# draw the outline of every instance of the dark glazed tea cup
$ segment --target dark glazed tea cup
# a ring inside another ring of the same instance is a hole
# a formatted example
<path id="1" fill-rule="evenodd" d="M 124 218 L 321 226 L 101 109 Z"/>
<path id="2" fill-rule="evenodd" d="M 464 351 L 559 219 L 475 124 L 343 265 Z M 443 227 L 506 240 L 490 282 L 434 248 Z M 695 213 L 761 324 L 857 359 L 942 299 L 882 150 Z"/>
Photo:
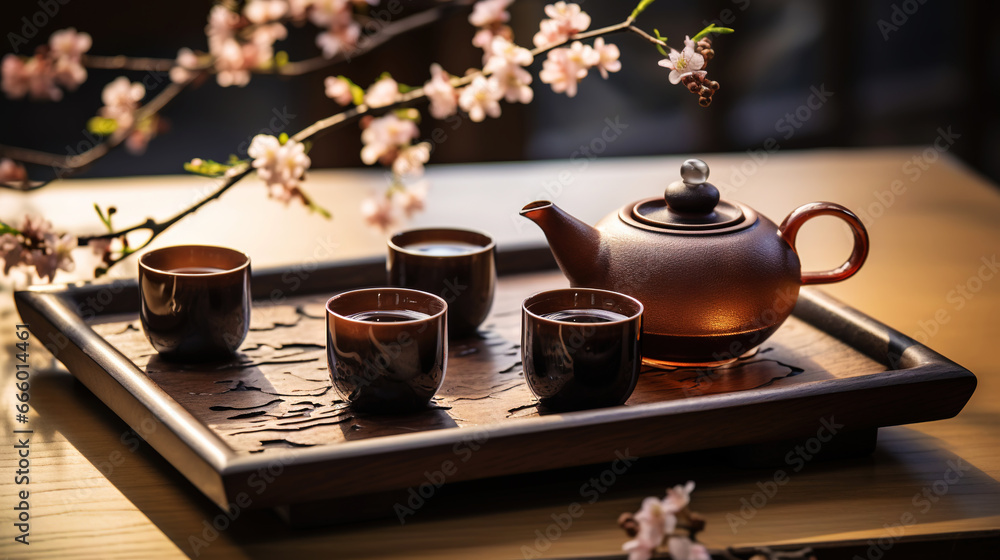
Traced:
<path id="1" fill-rule="evenodd" d="M 495 246 L 493 238 L 486 234 L 470 230 L 446 228 L 431 228 L 405 231 L 393 235 L 388 242 L 387 272 L 389 285 L 414 289 L 438 295 L 448 303 L 448 318 L 449 334 L 453 339 L 473 334 L 489 313 L 493 301 L 496 281 Z"/>
<path id="2" fill-rule="evenodd" d="M 640 338 L 643 307 L 638 300 L 620 293 L 595 289 L 570 288 L 542 292 L 525 299 L 522 306 L 522 359 L 525 379 L 530 389 L 544 407 L 557 411 L 563 411 L 622 405 L 631 394 L 637 382 L 641 363 Z"/>
<path id="3" fill-rule="evenodd" d="M 334 296 L 327 303 L 327 350 L 330 374 L 336 391 L 355 409 L 363 412 L 394 413 L 410 412 L 424 408 L 443 382 L 447 360 L 447 322 L 448 306 L 444 300 L 434 295 L 416 290 L 397 288 L 372 288 L 350 291 Z"/>
<path id="4" fill-rule="evenodd" d="M 226 358 L 237 350 L 247 335 L 250 321 L 250 258 L 242 252 L 222 247 L 189 245 L 168 247 L 144 253 L 139 260 L 139 290 L 141 302 L 140 316 L 144 331 L 152 346 L 165 358 L 192 362 Z"/>

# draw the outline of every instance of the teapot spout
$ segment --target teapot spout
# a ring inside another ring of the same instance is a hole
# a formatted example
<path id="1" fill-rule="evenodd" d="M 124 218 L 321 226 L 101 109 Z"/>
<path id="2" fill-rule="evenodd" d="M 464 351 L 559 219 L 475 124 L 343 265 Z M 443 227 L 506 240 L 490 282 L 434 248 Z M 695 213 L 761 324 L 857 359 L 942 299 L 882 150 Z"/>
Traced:
<path id="1" fill-rule="evenodd" d="M 534 201 L 521 208 L 520 214 L 536 223 L 543 231 L 558 265 L 573 286 L 600 287 L 605 268 L 600 262 L 600 231 L 568 214 L 550 201 Z"/>

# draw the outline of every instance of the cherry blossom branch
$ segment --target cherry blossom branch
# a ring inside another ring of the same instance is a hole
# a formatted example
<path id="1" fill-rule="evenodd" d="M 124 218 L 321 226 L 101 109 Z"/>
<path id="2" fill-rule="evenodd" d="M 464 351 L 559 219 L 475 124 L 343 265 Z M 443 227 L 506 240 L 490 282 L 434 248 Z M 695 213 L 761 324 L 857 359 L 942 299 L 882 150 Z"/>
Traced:
<path id="1" fill-rule="evenodd" d="M 142 230 L 148 231 L 151 235 L 142 244 L 117 257 L 107 259 L 105 270 L 125 259 L 133 252 L 143 249 L 168 228 L 221 196 L 254 170 L 246 161 L 232 168 L 226 175 L 215 191 L 190 207 L 161 222 L 150 218 L 143 222 L 127 228 L 101 235 L 80 237 L 78 243 L 83 247 L 95 240 L 111 240 Z M 375 109 L 364 103 L 313 123 L 291 136 L 290 140 L 301 143 L 315 138 L 323 132 L 348 123 L 362 116 L 374 113 L 383 114 L 409 105 L 426 98 L 427 94 L 422 86 L 400 94 L 393 103 Z M 533 57 L 577 41 L 600 37 L 617 33 L 631 31 L 654 43 L 666 46 L 665 42 L 654 38 L 633 25 L 635 16 L 631 16 L 621 23 L 582 33 L 575 34 L 563 41 L 530 50 Z M 457 87 L 469 84 L 478 76 L 490 75 L 488 70 L 481 70 L 451 80 L 452 86 Z M 306 204 L 312 206 L 311 201 L 303 195 Z"/>
<path id="2" fill-rule="evenodd" d="M 46 181 L 23 185 L 0 183 L 0 188 L 27 192 L 40 189 L 57 179 L 65 177 L 82 170 L 109 153 L 115 148 L 122 144 L 142 121 L 157 114 L 161 110 L 199 76 L 195 75 L 183 82 L 171 83 L 151 100 L 136 111 L 134 122 L 130 127 L 115 131 L 105 140 L 78 154 L 72 155 L 61 155 L 13 146 L 0 145 L 0 156 L 8 157 L 18 162 L 49 166 L 57 170 L 55 177 Z"/>
<path id="3" fill-rule="evenodd" d="M 376 33 L 364 36 L 353 49 L 339 53 L 330 59 L 320 56 L 300 61 L 287 63 L 269 70 L 254 70 L 259 73 L 287 76 L 300 76 L 364 55 L 394 38 L 442 19 L 455 10 L 470 5 L 475 0 L 455 0 L 447 4 L 423 11 L 388 24 Z M 73 155 L 62 155 L 13 146 L 0 145 L 0 156 L 7 157 L 18 162 L 48 166 L 59 170 L 56 176 L 44 181 L 25 181 L 18 184 L 0 183 L 0 189 L 28 192 L 43 188 L 55 180 L 67 177 L 84 169 L 123 143 L 134 129 L 134 126 L 115 132 L 104 141 L 79 154 Z M 168 72 L 177 65 L 175 59 L 141 58 L 122 56 L 105 56 L 83 54 L 80 62 L 89 68 L 160 72 Z M 180 85 L 173 83 L 152 100 L 136 112 L 135 124 L 156 114 L 188 85 L 195 82 L 196 76 Z M 197 69 L 204 73 L 213 73 L 212 64 L 210 60 Z"/>

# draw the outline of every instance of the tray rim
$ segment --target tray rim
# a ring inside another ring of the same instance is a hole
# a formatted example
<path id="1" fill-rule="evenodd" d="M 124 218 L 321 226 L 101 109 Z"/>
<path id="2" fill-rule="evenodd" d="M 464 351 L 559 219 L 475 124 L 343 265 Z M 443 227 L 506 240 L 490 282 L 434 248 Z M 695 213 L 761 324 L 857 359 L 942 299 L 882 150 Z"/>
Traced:
<path id="1" fill-rule="evenodd" d="M 491 440 L 505 440 L 555 431 L 589 430 L 608 423 L 639 423 L 676 415 L 723 411 L 747 405 L 748 395 L 755 404 L 793 402 L 853 391 L 860 382 L 870 389 L 886 389 L 907 384 L 947 382 L 965 396 L 958 405 L 940 414 L 903 413 L 901 424 L 954 417 L 964 406 L 978 383 L 972 373 L 916 341 L 816 289 L 803 289 L 792 314 L 887 367 L 887 371 L 877 376 L 805 383 L 791 387 L 771 387 L 671 401 L 520 419 L 515 422 L 461 429 L 449 429 L 385 436 L 330 445 L 253 454 L 237 451 L 153 382 L 137 366 L 92 329 L 80 312 L 80 301 L 113 285 L 109 282 L 77 285 L 33 287 L 13 294 L 19 312 L 37 339 L 47 340 L 49 349 L 79 380 L 219 507 L 226 509 L 237 491 L 247 486 L 239 481 L 271 465 L 280 457 L 283 464 L 307 471 L 331 462 L 424 450 L 429 453 L 467 441 L 471 434 L 483 434 Z M 377 284 L 386 272 L 384 257 L 320 264 L 300 285 L 293 297 Z M 498 271 L 501 275 L 552 270 L 556 264 L 546 246 L 521 246 L 497 253 Z M 94 317 L 134 311 L 138 300 L 128 301 L 136 288 L 135 281 L 115 282 L 118 296 Z M 254 272 L 253 288 L 255 297 L 266 294 L 295 267 L 283 267 Z M 282 501 L 279 492 L 274 491 L 254 502 L 253 507 L 297 502 L 301 500 Z M 150 418 L 166 429 L 142 429 Z M 311 499 L 333 497 L 310 492 Z"/>

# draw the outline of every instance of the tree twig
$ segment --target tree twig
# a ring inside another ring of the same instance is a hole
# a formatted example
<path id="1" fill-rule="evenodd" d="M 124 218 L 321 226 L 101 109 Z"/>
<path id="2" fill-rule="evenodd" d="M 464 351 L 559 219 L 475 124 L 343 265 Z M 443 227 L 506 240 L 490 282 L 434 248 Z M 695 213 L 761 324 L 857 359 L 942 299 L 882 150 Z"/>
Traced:
<path id="1" fill-rule="evenodd" d="M 258 73 L 291 76 L 302 75 L 362 56 L 398 36 L 440 20 L 454 10 L 472 4 L 474 0 L 455 0 L 448 4 L 425 10 L 386 25 L 376 33 L 364 36 L 355 48 L 338 54 L 332 58 L 316 57 L 286 64 L 271 70 L 262 70 Z M 19 162 L 48 166 L 58 170 L 54 178 L 43 181 L 27 181 L 20 184 L 0 183 L 0 188 L 25 192 L 41 189 L 57 179 L 64 178 L 82 170 L 110 152 L 124 141 L 133 129 L 113 133 L 104 141 L 77 155 L 62 155 L 12 146 L 0 145 L 0 156 L 9 158 Z M 139 58 L 120 56 L 83 55 L 82 63 L 92 68 L 167 72 L 176 65 L 173 59 Z M 184 89 L 172 84 L 155 98 L 137 111 L 135 123 L 155 114 Z M 203 73 L 212 73 L 210 64 L 203 69 Z M 194 78 L 183 85 L 193 82 Z"/>
<path id="2" fill-rule="evenodd" d="M 218 199 L 238 182 L 251 173 L 253 169 L 249 164 L 243 163 L 241 168 L 235 168 L 230 177 L 225 177 L 215 191 L 189 208 L 181 211 L 162 223 L 150 218 L 144 222 L 122 230 L 100 235 L 79 237 L 78 242 L 82 246 L 95 239 L 113 239 L 141 230 L 150 231 L 150 237 L 133 251 L 141 250 L 147 246 L 159 235 L 168 228 L 212 201 Z M 362 104 L 320 120 L 292 135 L 290 139 L 298 142 L 302 142 L 313 138 L 324 131 L 347 123 L 364 115 L 375 113 L 382 114 L 426 98 L 424 88 L 420 87 L 401 94 L 393 104 L 377 108 Z M 573 36 L 562 42 L 533 49 L 531 53 L 535 56 L 579 40 L 594 38 L 626 31 L 635 31 L 639 28 L 632 26 L 633 21 L 631 17 L 624 22 Z M 453 86 L 460 87 L 471 82 L 475 77 L 489 74 L 483 70 L 452 80 Z M 107 261 L 108 269 L 130 255 L 125 254 Z M 641 36 L 650 37 L 643 32 Z"/>

